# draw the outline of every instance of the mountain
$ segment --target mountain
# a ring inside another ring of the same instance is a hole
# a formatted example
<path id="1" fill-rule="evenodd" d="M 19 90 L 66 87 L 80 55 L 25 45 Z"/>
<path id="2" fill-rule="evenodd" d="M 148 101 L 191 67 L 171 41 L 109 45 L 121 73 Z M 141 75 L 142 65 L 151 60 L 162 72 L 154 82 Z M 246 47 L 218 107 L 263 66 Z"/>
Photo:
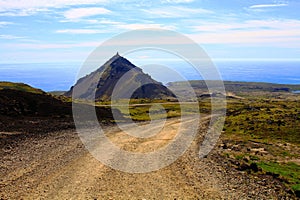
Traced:
<path id="1" fill-rule="evenodd" d="M 76 84 L 64 95 L 71 97 L 76 86 L 76 94 L 74 94 L 75 98 L 89 99 L 93 99 L 93 94 L 95 94 L 95 99 L 105 101 L 110 100 L 114 89 L 115 89 L 116 99 L 129 98 L 140 99 L 138 98 L 155 99 L 168 99 L 175 98 L 175 95 L 166 87 L 162 83 L 158 82 L 153 79 L 149 75 L 144 73 L 141 69 L 133 64 L 125 58 L 121 56 L 117 53 L 103 65 L 95 71 L 78 80 Z M 122 81 L 121 87 L 115 88 L 115 87 L 119 80 L 123 80 Z M 133 88 L 137 89 L 134 92 Z M 129 97 L 128 94 L 133 94 Z"/>

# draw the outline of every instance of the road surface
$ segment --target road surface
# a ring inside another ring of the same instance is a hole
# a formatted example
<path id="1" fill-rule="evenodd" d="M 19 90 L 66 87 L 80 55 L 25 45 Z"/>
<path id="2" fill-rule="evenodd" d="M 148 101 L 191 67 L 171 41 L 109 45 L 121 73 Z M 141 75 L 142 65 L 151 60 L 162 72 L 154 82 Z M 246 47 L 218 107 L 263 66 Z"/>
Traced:
<path id="1" fill-rule="evenodd" d="M 75 130 L 70 130 L 51 133 L 43 136 L 29 137 L 15 144 L 9 144 L 2 148 L 1 153 L 0 184 L 0 199 L 277 199 L 279 191 L 275 191 L 274 187 L 264 181 L 249 176 L 245 173 L 223 166 L 223 161 L 218 161 L 220 151 L 216 148 L 208 157 L 200 160 L 198 156 L 198 148 L 206 129 L 209 118 L 205 117 L 201 121 L 199 132 L 188 150 L 174 163 L 162 169 L 153 172 L 137 174 L 125 173 L 105 166 L 92 156 L 84 147 Z M 176 130 L 180 124 L 180 119 L 170 119 L 163 130 L 157 136 L 144 140 L 136 139 L 129 137 L 123 132 L 112 126 L 105 129 L 109 131 L 108 136 L 110 140 L 124 150 L 136 152 L 148 152 L 166 145 L 176 134 Z M 15 133 L 1 133 L 5 134 L 17 134 Z"/>

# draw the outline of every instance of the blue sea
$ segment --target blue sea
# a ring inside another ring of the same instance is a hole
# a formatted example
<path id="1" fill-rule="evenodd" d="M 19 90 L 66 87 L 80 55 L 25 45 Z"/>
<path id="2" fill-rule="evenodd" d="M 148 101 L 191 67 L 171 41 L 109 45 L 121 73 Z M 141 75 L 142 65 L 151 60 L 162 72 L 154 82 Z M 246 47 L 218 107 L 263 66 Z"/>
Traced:
<path id="1" fill-rule="evenodd" d="M 27 63 L 25 64 L 0 64 L 0 81 L 22 82 L 43 90 L 46 91 L 68 90 L 76 81 L 77 74 L 81 67 L 81 63 L 33 63 Z M 214 62 L 219 71 L 223 80 L 238 81 L 265 82 L 291 84 L 300 84 L 300 61 L 282 61 L 278 62 L 262 61 L 228 61 L 224 62 Z M 192 71 L 186 69 L 186 67 L 182 66 L 178 63 L 170 63 L 175 69 L 187 79 L 192 80 L 199 79 L 199 75 Z M 168 77 L 168 81 L 172 81 L 172 77 Z"/>

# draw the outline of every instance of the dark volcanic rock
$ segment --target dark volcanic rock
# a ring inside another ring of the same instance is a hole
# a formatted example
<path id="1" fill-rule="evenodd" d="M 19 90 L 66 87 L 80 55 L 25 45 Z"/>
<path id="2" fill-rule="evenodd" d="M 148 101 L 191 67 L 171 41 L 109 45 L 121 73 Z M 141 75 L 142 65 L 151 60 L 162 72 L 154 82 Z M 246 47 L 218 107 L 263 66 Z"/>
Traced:
<path id="1" fill-rule="evenodd" d="M 100 68 L 88 75 L 78 80 L 76 84 L 69 91 L 64 94 L 69 97 L 73 95 L 76 98 L 93 99 L 94 95 L 96 100 L 110 100 L 114 90 L 115 99 L 143 98 L 154 99 L 164 99 L 175 98 L 175 95 L 166 87 L 161 83 L 154 80 L 147 74 L 143 73 L 142 69 L 138 68 L 125 58 L 120 56 L 116 54 Z M 76 94 L 72 93 L 76 90 Z M 119 80 L 122 83 L 118 83 Z"/>

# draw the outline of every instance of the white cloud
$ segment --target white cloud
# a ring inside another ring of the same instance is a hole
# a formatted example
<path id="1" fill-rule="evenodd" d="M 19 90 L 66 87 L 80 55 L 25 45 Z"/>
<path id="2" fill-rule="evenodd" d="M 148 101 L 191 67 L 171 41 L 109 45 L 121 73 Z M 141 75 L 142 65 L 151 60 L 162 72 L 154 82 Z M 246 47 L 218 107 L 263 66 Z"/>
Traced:
<path id="1" fill-rule="evenodd" d="M 223 22 L 217 23 L 203 23 L 201 25 L 194 27 L 197 32 L 196 34 L 190 34 L 190 36 L 198 42 L 205 44 L 242 44 L 242 45 L 246 44 L 251 46 L 254 45 L 262 45 L 277 46 L 294 48 L 300 46 L 300 20 L 293 20 L 249 20 L 244 22 L 236 23 L 227 23 Z"/>
<path id="2" fill-rule="evenodd" d="M 0 7 L 0 16 L 28 16 L 33 15 L 39 12 L 45 12 L 49 11 L 48 9 L 44 8 L 30 8 L 18 10 L 13 10 L 3 11 L 2 9 L 2 12 Z"/>
<path id="3" fill-rule="evenodd" d="M 24 37 L 20 36 L 8 35 L 0 35 L 0 39 L 12 40 L 15 39 L 23 39 L 27 37 Z"/>
<path id="4" fill-rule="evenodd" d="M 58 21 L 63 23 L 68 22 L 78 22 L 87 24 L 91 26 L 95 26 L 96 28 L 96 25 L 112 25 L 123 24 L 120 22 L 111 20 L 103 18 L 102 19 L 92 18 L 93 19 L 89 18 L 83 18 L 85 19 L 81 18 L 83 19 L 72 20 L 68 20 L 66 19 Z M 102 26 L 101 28 L 103 28 Z"/>
<path id="5" fill-rule="evenodd" d="M 300 20 L 288 19 L 284 19 L 286 20 L 249 20 L 241 22 L 213 22 L 211 23 L 209 22 L 193 21 L 193 23 L 197 23 L 199 24 L 195 26 L 191 26 L 195 31 L 206 32 L 220 32 L 244 30 L 248 31 L 255 30 L 264 30 L 268 29 L 268 30 L 272 29 L 277 30 L 288 30 L 292 31 L 296 29 L 300 29 Z"/>
<path id="6" fill-rule="evenodd" d="M 7 25 L 14 24 L 12 22 L 0 21 L 0 28 Z"/>
<path id="7" fill-rule="evenodd" d="M 266 46 L 290 48 L 300 48 L 300 20 L 250 20 L 242 23 L 225 24 L 221 23 L 205 24 L 206 28 L 208 31 L 204 32 L 200 29 L 195 33 L 187 35 L 199 44 L 221 44 L 243 46 Z M 100 44 L 100 42 L 83 42 L 79 43 L 74 43 L 68 44 L 54 43 L 47 44 L 35 43 L 28 43 L 12 44 L 23 49 L 64 49 L 71 48 L 94 47 Z M 109 25 L 109 31 L 124 30 L 131 30 L 143 28 L 167 28 L 161 24 L 122 24 Z M 102 33 L 102 29 L 65 29 L 56 31 L 56 33 L 77 34 L 93 34 Z M 162 37 L 156 40 L 160 41 L 164 44 L 181 44 L 181 41 L 177 41 L 176 38 Z M 138 38 L 131 38 L 123 44 L 118 43 L 113 45 L 135 45 L 139 43 Z M 5 38 L 9 36 L 1 36 Z M 149 40 L 149 44 L 151 44 L 151 40 Z"/>
<path id="8" fill-rule="evenodd" d="M 29 0 L 31 1 L 25 0 L 0 0 L 0 4 L 1 6 L 0 11 L 15 10 L 22 9 L 26 9 L 45 8 L 51 8 L 55 7 L 55 8 L 68 6 L 77 5 L 84 5 L 104 3 L 109 2 L 108 0 L 50 0 L 52 1 L 46 0 Z"/>
<path id="9" fill-rule="evenodd" d="M 257 46 L 264 45 L 275 46 L 288 47 L 292 48 L 296 46 L 299 48 L 300 40 L 299 33 L 300 35 L 300 30 L 296 31 L 298 32 L 291 33 L 287 31 L 278 31 L 267 30 L 263 31 L 239 31 L 223 33 L 217 33 L 195 34 L 188 35 L 193 39 L 201 44 L 227 44 L 244 45 L 246 44 L 252 46 Z"/>
<path id="10" fill-rule="evenodd" d="M 103 30 L 91 29 L 64 29 L 62 30 L 57 30 L 56 33 L 60 33 L 75 34 L 94 34 L 101 33 L 105 33 L 108 31 L 106 31 L 102 29 Z"/>
<path id="11" fill-rule="evenodd" d="M 86 8 L 77 8 L 71 9 L 69 10 L 64 13 L 64 17 L 68 20 L 80 20 L 82 18 L 91 17 L 89 16 L 103 15 L 111 13 L 111 11 L 107 9 L 100 7 L 90 7 Z"/>
<path id="12" fill-rule="evenodd" d="M 190 3 L 194 1 L 195 0 L 164 0 L 161 2 L 166 3 L 177 3 L 175 4 L 182 3 Z"/>
<path id="13" fill-rule="evenodd" d="M 50 0 L 52 1 L 44 0 L 29 0 L 31 1 L 23 0 L 0 0 L 0 16 L 28 16 L 33 15 L 39 12 L 41 12 L 50 11 L 47 9 L 56 8 L 61 8 L 69 6 L 81 6 L 88 5 L 103 4 L 109 2 L 108 0 Z"/>
<path id="14" fill-rule="evenodd" d="M 155 24 L 142 24 L 137 23 L 133 24 L 120 24 L 113 26 L 119 29 L 125 30 L 129 30 L 144 29 L 167 29 L 172 30 L 176 29 L 175 27 L 171 25 Z"/>
<path id="15" fill-rule="evenodd" d="M 211 14 L 215 12 L 208 10 L 200 8 L 194 9 L 195 8 L 190 8 L 178 6 L 172 6 L 168 7 L 165 7 L 149 9 L 142 10 L 152 18 L 171 18 L 186 17 L 191 16 L 197 14 Z"/>
<path id="16" fill-rule="evenodd" d="M 168 26 L 161 24 L 154 24 L 156 23 L 148 24 L 142 24 L 138 23 L 128 24 L 119 22 L 103 21 L 105 26 L 105 28 L 101 28 L 77 29 L 64 29 L 55 31 L 56 33 L 75 34 L 89 34 L 108 33 L 124 31 L 140 29 L 165 29 L 174 30 L 175 28 L 174 26 L 168 25 Z"/>
<path id="17" fill-rule="evenodd" d="M 89 23 L 94 24 L 98 24 L 102 25 L 100 24 L 107 25 L 114 25 L 121 24 L 121 22 L 109 20 L 107 19 L 102 19 L 100 20 L 85 20 Z"/>
<path id="18" fill-rule="evenodd" d="M 284 3 L 280 4 L 263 4 L 253 5 L 248 8 L 252 9 L 256 9 L 265 8 L 280 7 L 288 6 L 288 4 Z"/>
<path id="19" fill-rule="evenodd" d="M 6 44 L 4 44 L 1 46 L 7 48 L 20 49 L 43 49 L 41 50 L 48 49 L 70 49 L 77 48 L 92 47 L 94 48 L 98 46 L 102 42 L 80 42 L 76 43 L 20 43 L 14 44 L 10 43 Z"/>

